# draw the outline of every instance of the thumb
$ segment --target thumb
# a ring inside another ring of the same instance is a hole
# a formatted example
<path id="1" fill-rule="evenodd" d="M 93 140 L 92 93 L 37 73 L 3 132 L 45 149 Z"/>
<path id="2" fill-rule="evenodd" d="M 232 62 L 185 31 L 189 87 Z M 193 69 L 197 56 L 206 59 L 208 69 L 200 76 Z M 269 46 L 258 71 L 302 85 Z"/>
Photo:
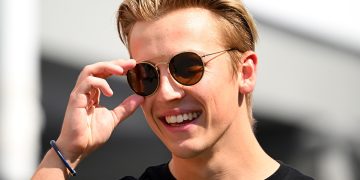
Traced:
<path id="1" fill-rule="evenodd" d="M 125 99 L 125 100 L 111 111 L 116 115 L 116 119 L 114 119 L 114 123 L 115 127 L 121 122 L 133 113 L 140 104 L 144 101 L 144 97 L 134 94 Z"/>

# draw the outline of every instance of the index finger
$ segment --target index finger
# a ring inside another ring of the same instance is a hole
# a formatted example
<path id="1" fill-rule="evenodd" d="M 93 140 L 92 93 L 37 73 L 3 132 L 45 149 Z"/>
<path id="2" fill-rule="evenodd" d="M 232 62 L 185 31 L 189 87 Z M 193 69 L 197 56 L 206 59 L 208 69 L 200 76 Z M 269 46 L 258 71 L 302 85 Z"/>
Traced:
<path id="1" fill-rule="evenodd" d="M 128 70 L 132 68 L 136 65 L 136 61 L 132 59 L 128 60 L 117 60 L 105 62 L 100 62 L 93 64 L 85 66 L 81 72 L 77 81 L 78 82 L 89 76 L 93 76 L 102 78 L 106 78 L 112 75 L 124 75 Z"/>

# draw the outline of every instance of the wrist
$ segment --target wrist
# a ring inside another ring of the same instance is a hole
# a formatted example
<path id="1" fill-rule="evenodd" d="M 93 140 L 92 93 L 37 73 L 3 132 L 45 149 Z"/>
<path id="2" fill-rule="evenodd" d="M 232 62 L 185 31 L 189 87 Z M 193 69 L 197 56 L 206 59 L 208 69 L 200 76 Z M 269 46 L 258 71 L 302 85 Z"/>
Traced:
<path id="1" fill-rule="evenodd" d="M 36 171 L 31 179 L 33 180 L 44 179 L 68 179 L 69 175 L 69 174 L 66 168 L 57 155 L 53 148 L 51 148 L 45 155 L 43 159 L 39 165 Z"/>
<path id="2" fill-rule="evenodd" d="M 65 157 L 61 152 L 57 145 L 56 144 L 56 143 L 53 139 L 52 141 L 51 139 L 50 144 L 52 147 L 52 148 L 62 162 L 63 164 L 66 168 L 70 174 L 72 176 L 76 176 L 77 174 L 73 167 L 72 169 L 70 162 L 72 161 L 70 161 L 68 162 Z"/>
<path id="3" fill-rule="evenodd" d="M 81 152 L 75 148 L 70 144 L 64 141 L 59 138 L 59 139 L 56 140 L 56 145 L 61 152 L 64 158 L 71 166 L 71 167 L 75 168 L 80 162 L 82 155 L 83 157 L 82 152 Z"/>

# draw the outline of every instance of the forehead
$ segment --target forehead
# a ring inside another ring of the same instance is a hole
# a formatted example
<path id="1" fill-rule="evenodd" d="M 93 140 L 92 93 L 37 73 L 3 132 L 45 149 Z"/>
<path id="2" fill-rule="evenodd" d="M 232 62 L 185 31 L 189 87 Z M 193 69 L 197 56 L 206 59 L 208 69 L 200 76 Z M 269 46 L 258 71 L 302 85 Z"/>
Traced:
<path id="1" fill-rule="evenodd" d="M 196 51 L 200 52 L 205 50 L 217 50 L 221 44 L 221 35 L 216 18 L 218 17 L 210 11 L 200 8 L 187 8 L 173 11 L 153 21 L 142 21 L 136 23 L 130 33 L 129 45 L 129 49 L 132 57 L 136 59 L 148 59 L 165 56 L 170 56 L 179 52 L 188 51 Z"/>

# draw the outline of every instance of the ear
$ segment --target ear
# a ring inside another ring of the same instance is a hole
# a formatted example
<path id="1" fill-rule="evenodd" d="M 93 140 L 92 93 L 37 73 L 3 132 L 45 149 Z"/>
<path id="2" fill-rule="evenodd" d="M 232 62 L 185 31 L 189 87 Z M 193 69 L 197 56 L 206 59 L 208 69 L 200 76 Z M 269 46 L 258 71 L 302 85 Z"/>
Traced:
<path id="1" fill-rule="evenodd" d="M 243 94 L 247 94 L 253 92 L 256 82 L 257 62 L 258 62 L 256 53 L 252 51 L 246 51 L 242 56 L 240 60 L 241 64 L 239 62 L 238 67 L 238 76 L 239 88 L 239 92 Z"/>

